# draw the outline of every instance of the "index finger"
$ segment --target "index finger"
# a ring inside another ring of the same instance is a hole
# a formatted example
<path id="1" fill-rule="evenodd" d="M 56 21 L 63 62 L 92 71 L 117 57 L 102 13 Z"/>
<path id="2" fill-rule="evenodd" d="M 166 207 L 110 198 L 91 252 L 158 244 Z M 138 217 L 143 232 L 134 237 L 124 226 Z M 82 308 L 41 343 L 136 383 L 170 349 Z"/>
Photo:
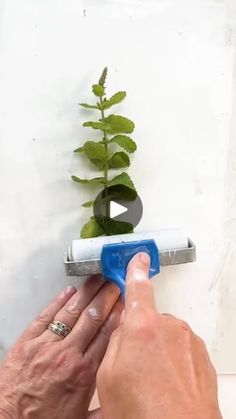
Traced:
<path id="1" fill-rule="evenodd" d="M 150 258 L 148 254 L 143 252 L 135 255 L 128 264 L 126 276 L 126 289 L 125 304 L 126 314 L 130 311 L 135 308 L 144 310 L 151 309 L 156 310 L 155 304 L 153 287 L 149 278 Z"/>

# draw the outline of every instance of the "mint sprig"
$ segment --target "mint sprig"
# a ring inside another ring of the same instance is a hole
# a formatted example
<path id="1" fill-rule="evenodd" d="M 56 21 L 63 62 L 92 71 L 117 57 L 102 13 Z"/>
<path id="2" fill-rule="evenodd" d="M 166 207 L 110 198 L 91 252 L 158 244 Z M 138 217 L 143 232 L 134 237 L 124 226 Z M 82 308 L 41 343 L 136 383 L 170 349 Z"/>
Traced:
<path id="1" fill-rule="evenodd" d="M 80 106 L 86 109 L 99 111 L 100 115 L 98 120 L 84 122 L 82 126 L 101 131 L 102 137 L 99 141 L 88 141 L 74 150 L 75 153 L 84 154 L 92 165 L 103 172 L 102 176 L 89 179 L 83 179 L 77 176 L 71 176 L 74 181 L 88 186 L 93 185 L 100 185 L 105 191 L 110 186 L 115 186 L 118 190 L 121 197 L 125 192 L 125 188 L 129 188 L 132 194 L 136 193 L 134 185 L 129 175 L 125 171 L 113 177 L 109 177 L 112 170 L 130 166 L 130 159 L 129 154 L 134 153 L 137 148 L 135 141 L 129 136 L 125 135 L 133 133 L 135 126 L 134 122 L 126 117 L 114 114 L 106 115 L 107 110 L 120 103 L 126 98 L 126 91 L 119 91 L 115 93 L 108 99 L 106 95 L 106 89 L 107 67 L 103 71 L 98 83 L 92 85 L 92 91 L 97 100 L 95 104 L 80 103 Z M 87 223 L 82 227 L 81 234 L 81 238 L 98 237 L 96 236 L 129 233 L 133 231 L 132 225 L 128 223 L 115 221 L 109 218 L 109 202 L 106 209 L 106 216 L 100 220 L 92 216 Z M 92 206 L 95 201 L 91 200 L 81 205 L 88 208 Z M 116 147 L 123 149 L 120 151 Z"/>

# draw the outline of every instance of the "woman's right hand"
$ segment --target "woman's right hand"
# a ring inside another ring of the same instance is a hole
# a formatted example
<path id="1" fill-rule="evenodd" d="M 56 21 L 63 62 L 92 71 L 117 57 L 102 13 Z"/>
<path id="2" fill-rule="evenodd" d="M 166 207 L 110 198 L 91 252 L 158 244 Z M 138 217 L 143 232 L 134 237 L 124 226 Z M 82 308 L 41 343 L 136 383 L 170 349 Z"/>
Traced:
<path id="1" fill-rule="evenodd" d="M 217 383 L 216 374 L 208 355 L 205 345 L 201 339 L 193 333 L 186 323 L 169 315 L 162 315 L 156 310 L 152 285 L 148 278 L 149 266 L 149 257 L 144 253 L 140 253 L 133 258 L 128 267 L 127 273 L 126 288 L 125 314 L 119 328 L 113 333 L 104 359 L 98 372 L 97 383 L 99 397 L 104 419 L 218 419 L 222 418 L 218 405 L 217 396 Z"/>

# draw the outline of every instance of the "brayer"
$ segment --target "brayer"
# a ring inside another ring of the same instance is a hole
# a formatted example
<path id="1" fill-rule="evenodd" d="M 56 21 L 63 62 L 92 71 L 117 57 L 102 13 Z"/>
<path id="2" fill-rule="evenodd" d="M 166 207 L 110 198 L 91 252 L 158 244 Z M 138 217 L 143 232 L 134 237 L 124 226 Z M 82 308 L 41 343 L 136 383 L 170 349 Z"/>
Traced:
<path id="1" fill-rule="evenodd" d="M 70 276 L 87 276 L 100 273 L 107 279 L 115 283 L 120 287 L 122 294 L 125 294 L 125 276 L 127 264 L 134 255 L 139 252 L 147 252 L 150 256 L 151 260 L 150 271 L 150 278 L 160 272 L 160 265 L 166 266 L 191 262 L 196 261 L 196 247 L 192 241 L 177 229 L 163 229 L 155 232 L 137 233 L 108 236 L 104 236 L 96 238 L 80 239 L 73 240 L 71 245 L 66 253 L 64 262 L 65 266 L 66 274 Z"/>

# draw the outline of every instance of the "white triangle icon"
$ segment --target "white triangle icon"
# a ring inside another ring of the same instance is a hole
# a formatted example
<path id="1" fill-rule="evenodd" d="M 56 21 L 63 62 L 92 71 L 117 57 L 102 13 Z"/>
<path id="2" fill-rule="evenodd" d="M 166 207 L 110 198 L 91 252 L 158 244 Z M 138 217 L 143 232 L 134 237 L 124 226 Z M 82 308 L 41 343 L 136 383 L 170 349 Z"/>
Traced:
<path id="1" fill-rule="evenodd" d="M 125 207 L 119 204 L 114 201 L 110 201 L 110 217 L 113 218 L 114 218 L 128 211 L 129 210 Z"/>

